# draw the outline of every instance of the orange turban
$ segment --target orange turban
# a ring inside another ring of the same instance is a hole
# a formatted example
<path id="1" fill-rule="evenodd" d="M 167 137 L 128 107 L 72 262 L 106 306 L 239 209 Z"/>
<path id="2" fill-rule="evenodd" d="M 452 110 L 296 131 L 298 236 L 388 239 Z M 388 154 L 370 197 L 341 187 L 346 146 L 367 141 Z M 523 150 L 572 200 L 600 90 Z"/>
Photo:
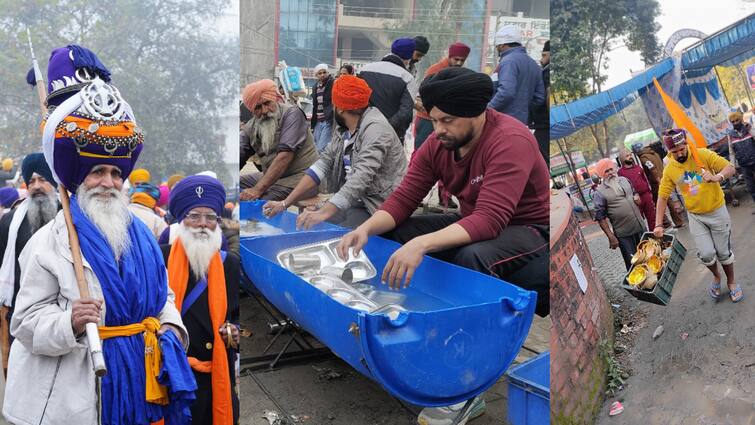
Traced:
<path id="1" fill-rule="evenodd" d="M 603 158 L 597 163 L 596 167 L 598 174 L 601 178 L 604 177 L 605 171 L 609 169 L 610 168 L 616 168 L 616 163 L 612 160 L 607 158 Z"/>
<path id="2" fill-rule="evenodd" d="M 140 204 L 149 208 L 154 208 L 156 205 L 156 200 L 146 193 L 142 192 L 136 192 L 131 195 L 131 202 Z"/>
<path id="3" fill-rule="evenodd" d="M 352 110 L 364 108 L 368 106 L 372 91 L 366 82 L 362 79 L 358 77 L 350 75 L 344 75 L 335 80 L 332 89 L 332 104 L 342 110 Z"/>
<path id="4" fill-rule="evenodd" d="M 275 82 L 269 79 L 263 79 L 247 85 L 243 91 L 242 97 L 244 105 L 253 113 L 256 106 L 265 101 L 277 101 L 281 98 Z"/>

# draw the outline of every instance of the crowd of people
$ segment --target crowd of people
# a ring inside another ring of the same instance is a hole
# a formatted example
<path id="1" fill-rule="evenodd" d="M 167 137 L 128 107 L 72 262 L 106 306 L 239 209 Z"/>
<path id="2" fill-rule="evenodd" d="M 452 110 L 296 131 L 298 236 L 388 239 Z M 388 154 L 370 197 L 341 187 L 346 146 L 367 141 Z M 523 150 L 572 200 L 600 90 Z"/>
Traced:
<path id="1" fill-rule="evenodd" d="M 685 129 L 668 129 L 662 135 L 663 152 L 657 152 L 651 146 L 633 145 L 632 151 L 622 150 L 616 160 L 605 158 L 596 164 L 597 180 L 591 190 L 596 220 L 607 237 L 611 249 L 619 249 L 628 272 L 631 267 L 631 260 L 644 233 L 649 232 L 660 238 L 670 227 L 679 228 L 688 225 L 698 252 L 698 259 L 711 271 L 712 279 L 707 291 L 715 299 L 720 299 L 722 279 L 719 268 L 723 269 L 730 299 L 736 303 L 745 297 L 734 275 L 734 256 L 731 245 L 731 223 L 722 186 L 732 187 L 729 181 L 737 172 L 744 178 L 747 189 L 755 203 L 755 141 L 750 124 L 743 121 L 743 112 L 735 111 L 729 115 L 730 128 L 723 149 L 716 150 L 694 147 Z M 685 206 L 686 220 L 677 206 L 681 203 Z M 665 214 L 669 210 L 671 221 Z M 674 204 L 669 208 L 670 201 Z"/>
<path id="2" fill-rule="evenodd" d="M 547 316 L 549 307 L 549 203 L 547 155 L 547 109 L 548 43 L 540 65 L 526 54 L 518 26 L 499 29 L 494 39 L 500 60 L 492 77 L 463 67 L 471 49 L 459 41 L 448 46 L 446 55 L 420 76 L 418 64 L 431 48 L 425 36 L 396 39 L 382 60 L 364 65 L 357 71 L 341 68 L 338 77 L 331 76 L 325 63 L 314 68 L 317 80 L 312 88 L 313 108 L 311 122 L 297 105 L 289 101 L 273 80 L 265 79 L 249 83 L 242 92 L 243 106 L 248 112 L 240 130 L 240 168 L 253 158 L 258 171 L 241 175 L 240 200 L 264 200 L 263 213 L 270 217 L 324 193 L 330 195 L 297 216 L 297 226 L 306 229 L 325 221 L 354 229 L 343 238 L 338 248 L 343 257 L 349 248 L 360 250 L 372 235 L 383 235 L 404 245 L 391 256 L 382 274 L 382 281 L 394 289 L 408 286 L 424 255 L 430 255 L 466 268 L 494 276 L 538 293 L 537 314 Z M 472 403 L 423 410 L 419 418 L 421 424 L 462 423 L 484 411 L 484 401 L 478 397 Z M 437 182 L 442 203 L 452 205 L 451 195 L 458 200 L 458 212 L 414 215 Z M 404 142 L 412 123 L 415 143 L 411 158 L 407 157 Z"/>
<path id="3" fill-rule="evenodd" d="M 0 192 L 3 208 L 0 223 L 0 310 L 3 365 L 6 383 L 2 414 L 12 423 L 78 423 L 147 424 L 165 420 L 169 423 L 230 424 L 238 422 L 238 397 L 236 385 L 239 337 L 238 286 L 239 279 L 238 222 L 233 219 L 235 205 L 226 201 L 226 189 L 212 171 L 187 176 L 176 174 L 160 180 L 136 164 L 143 150 L 150 151 L 148 139 L 139 128 L 133 110 L 111 83 L 110 72 L 93 52 L 76 44 L 53 50 L 48 64 L 47 112 L 43 122 L 42 151 L 25 154 L 17 176 L 7 178 Z M 108 373 L 100 378 L 95 376 L 89 324 L 96 324 Z M 97 102 L 109 98 L 107 106 Z"/>

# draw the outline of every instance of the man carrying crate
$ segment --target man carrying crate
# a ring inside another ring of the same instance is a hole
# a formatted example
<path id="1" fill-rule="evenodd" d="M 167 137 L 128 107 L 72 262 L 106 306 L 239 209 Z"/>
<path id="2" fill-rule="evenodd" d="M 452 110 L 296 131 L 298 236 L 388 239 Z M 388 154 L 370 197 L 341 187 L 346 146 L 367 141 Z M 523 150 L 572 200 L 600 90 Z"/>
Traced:
<path id="1" fill-rule="evenodd" d="M 711 271 L 714 279 L 708 290 L 711 297 L 718 299 L 721 295 L 721 278 L 716 261 L 720 263 L 726 275 L 730 298 L 734 302 L 740 302 L 744 297 L 741 287 L 735 283 L 733 263 L 734 259 L 730 241 L 731 229 L 731 221 L 725 205 L 724 195 L 719 183 L 733 175 L 736 170 L 727 160 L 707 149 L 699 149 L 688 146 L 685 130 L 679 129 L 671 129 L 664 132 L 662 137 L 664 145 L 670 152 L 668 164 L 664 170 L 658 196 L 654 233 L 656 237 L 663 237 L 663 219 L 669 196 L 675 187 L 679 189 L 688 211 L 690 231 L 698 249 L 698 256 L 703 264 Z"/>

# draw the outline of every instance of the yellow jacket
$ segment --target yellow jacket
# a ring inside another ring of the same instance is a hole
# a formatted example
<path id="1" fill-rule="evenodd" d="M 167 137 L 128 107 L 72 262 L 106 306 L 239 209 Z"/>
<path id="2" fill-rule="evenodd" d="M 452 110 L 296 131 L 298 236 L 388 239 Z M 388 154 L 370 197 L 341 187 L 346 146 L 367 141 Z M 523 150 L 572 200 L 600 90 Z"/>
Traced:
<path id="1" fill-rule="evenodd" d="M 718 182 L 704 182 L 701 175 L 702 171 L 695 161 L 690 151 L 687 161 L 680 163 L 670 153 L 667 157 L 669 162 L 664 169 L 659 190 L 658 196 L 667 199 L 676 186 L 684 198 L 685 206 L 689 212 L 700 214 L 710 213 L 724 205 L 724 194 Z M 707 149 L 699 148 L 697 152 L 700 160 L 706 170 L 712 174 L 720 173 L 729 163 L 726 159 Z"/>

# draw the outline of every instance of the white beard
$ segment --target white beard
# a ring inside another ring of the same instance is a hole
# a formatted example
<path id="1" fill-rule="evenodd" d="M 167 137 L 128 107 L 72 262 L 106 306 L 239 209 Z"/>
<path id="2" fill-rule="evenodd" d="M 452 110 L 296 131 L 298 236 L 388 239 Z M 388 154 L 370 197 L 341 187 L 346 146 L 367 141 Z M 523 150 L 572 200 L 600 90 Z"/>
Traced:
<path id="1" fill-rule="evenodd" d="M 179 226 L 179 233 L 178 237 L 183 245 L 185 251 L 192 271 L 197 278 L 206 277 L 210 262 L 215 254 L 219 251 L 222 243 L 222 234 L 219 224 L 214 230 L 193 228 L 187 227 L 183 222 Z"/>
<path id="2" fill-rule="evenodd" d="M 617 177 L 611 177 L 611 178 L 605 180 L 606 185 L 612 189 L 613 189 L 616 195 L 621 195 L 620 189 L 619 182 Z"/>
<path id="3" fill-rule="evenodd" d="M 96 188 L 87 190 L 82 183 L 77 190 L 77 196 L 79 205 L 88 218 L 93 222 L 108 242 L 117 261 L 130 245 L 128 230 L 132 218 L 128 210 L 129 199 L 124 192 L 113 189 L 106 189 Z M 104 199 L 94 196 L 101 193 L 110 193 L 113 197 Z"/>
<path id="4" fill-rule="evenodd" d="M 269 113 L 266 118 L 257 119 L 257 136 L 260 142 L 262 150 L 261 154 L 268 155 L 276 150 L 278 142 L 276 135 L 281 114 L 280 106 L 276 112 Z"/>
<path id="5" fill-rule="evenodd" d="M 34 233 L 56 216 L 58 209 L 56 192 L 52 191 L 53 192 L 39 194 L 31 197 L 28 208 L 26 217 L 31 228 L 31 232 Z"/>

